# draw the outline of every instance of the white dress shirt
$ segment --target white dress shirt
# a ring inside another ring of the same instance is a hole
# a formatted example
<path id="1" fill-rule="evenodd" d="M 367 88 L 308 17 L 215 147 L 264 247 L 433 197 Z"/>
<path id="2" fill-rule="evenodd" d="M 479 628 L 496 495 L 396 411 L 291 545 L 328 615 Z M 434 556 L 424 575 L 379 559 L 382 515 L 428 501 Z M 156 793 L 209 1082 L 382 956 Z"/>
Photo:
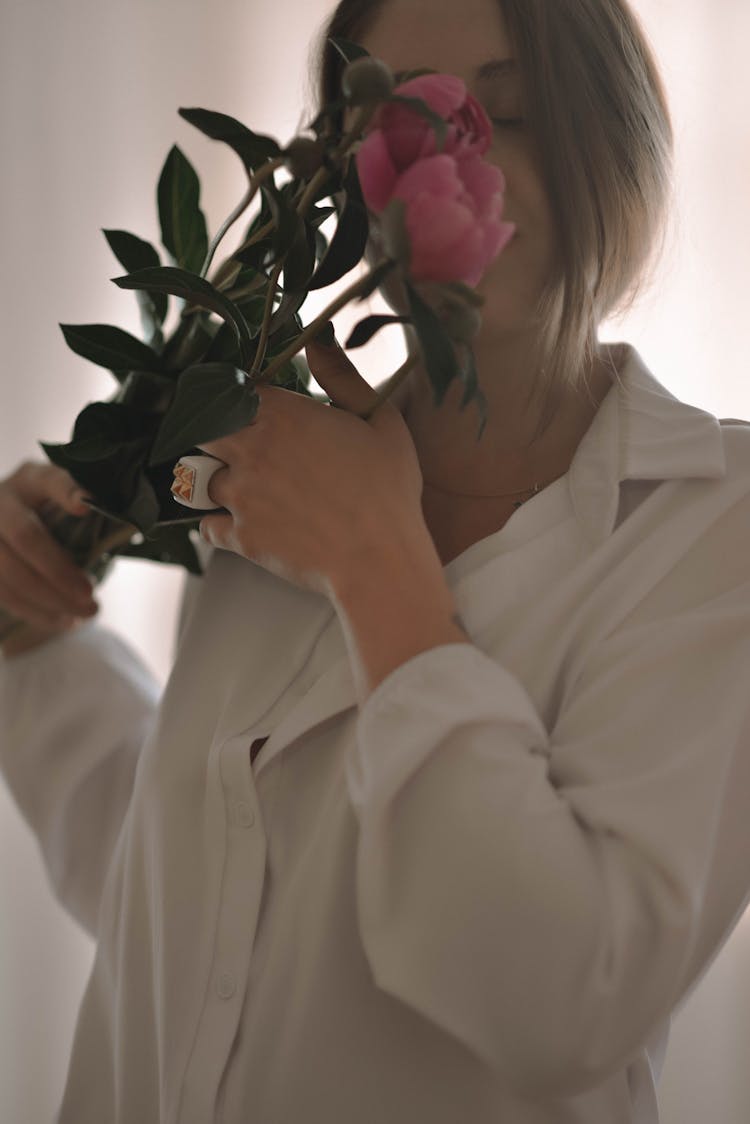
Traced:
<path id="1" fill-rule="evenodd" d="M 472 644 L 440 645 L 401 664 L 358 706 L 349 650 L 333 604 L 229 552 L 214 552 L 204 578 L 193 580 L 174 668 L 161 700 L 148 672 L 125 642 L 94 623 L 3 664 L 0 676 L 0 757 L 7 784 L 39 843 L 56 897 L 98 942 L 80 1011 L 57 1124 L 652 1124 L 670 1017 L 727 939 L 750 897 L 750 427 L 680 402 L 655 379 L 631 345 L 618 345 L 620 372 L 579 446 L 569 472 L 518 509 L 506 525 L 454 558 L 444 570 Z M 250 747 L 268 738 L 251 764 Z"/>

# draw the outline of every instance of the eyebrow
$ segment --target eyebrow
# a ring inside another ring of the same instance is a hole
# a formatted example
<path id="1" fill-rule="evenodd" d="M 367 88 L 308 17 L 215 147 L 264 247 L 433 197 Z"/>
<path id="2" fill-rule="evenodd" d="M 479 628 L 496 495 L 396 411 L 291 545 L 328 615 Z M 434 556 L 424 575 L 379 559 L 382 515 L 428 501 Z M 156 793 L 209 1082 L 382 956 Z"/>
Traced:
<path id="1" fill-rule="evenodd" d="M 514 73 L 518 70 L 517 60 L 510 58 L 503 59 L 493 59 L 486 62 L 479 67 L 476 71 L 476 76 L 477 80 L 486 80 L 505 76 Z"/>

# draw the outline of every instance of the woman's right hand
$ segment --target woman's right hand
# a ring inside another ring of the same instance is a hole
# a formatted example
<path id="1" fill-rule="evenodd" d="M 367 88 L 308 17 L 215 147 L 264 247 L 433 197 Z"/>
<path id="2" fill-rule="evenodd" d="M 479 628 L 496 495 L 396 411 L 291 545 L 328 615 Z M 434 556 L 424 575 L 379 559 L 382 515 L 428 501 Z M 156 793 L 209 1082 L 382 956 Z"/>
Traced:
<path id="1" fill-rule="evenodd" d="M 92 583 L 45 526 L 40 514 L 52 504 L 73 515 L 84 516 L 89 512 L 81 490 L 68 472 L 54 465 L 25 461 L 9 476 L 0 480 L 0 608 L 23 622 L 24 626 L 8 637 L 1 647 L 5 655 L 17 654 L 75 626 L 80 619 L 95 615 L 99 608 L 92 596 Z"/>

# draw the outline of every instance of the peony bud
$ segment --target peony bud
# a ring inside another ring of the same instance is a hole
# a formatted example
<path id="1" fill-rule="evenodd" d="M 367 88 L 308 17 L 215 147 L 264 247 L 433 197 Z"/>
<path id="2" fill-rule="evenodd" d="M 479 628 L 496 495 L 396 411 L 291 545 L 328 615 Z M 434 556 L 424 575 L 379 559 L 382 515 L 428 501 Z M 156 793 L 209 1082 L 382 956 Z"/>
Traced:
<path id="1" fill-rule="evenodd" d="M 285 165 L 295 178 L 306 179 L 311 179 L 323 164 L 326 148 L 324 140 L 298 136 L 292 140 L 283 152 Z"/>
<path id="2" fill-rule="evenodd" d="M 352 106 L 364 105 L 381 101 L 389 97 L 395 88 L 395 79 L 391 70 L 383 61 L 368 56 L 357 59 L 347 65 L 342 76 L 342 91 L 347 102 Z"/>

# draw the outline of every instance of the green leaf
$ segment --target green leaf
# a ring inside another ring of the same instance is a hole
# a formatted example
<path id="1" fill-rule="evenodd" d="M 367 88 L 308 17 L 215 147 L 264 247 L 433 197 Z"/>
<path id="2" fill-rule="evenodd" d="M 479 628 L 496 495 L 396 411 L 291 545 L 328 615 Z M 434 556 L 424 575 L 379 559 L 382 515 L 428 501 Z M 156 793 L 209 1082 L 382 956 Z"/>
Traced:
<path id="1" fill-rule="evenodd" d="M 161 263 L 157 250 L 149 243 L 126 231 L 103 229 L 103 233 L 116 258 L 128 273 L 145 268 L 159 267 Z M 152 317 L 160 326 L 166 318 L 168 309 L 168 297 L 164 294 L 156 294 L 152 297 L 148 294 L 143 294 L 144 300 L 153 307 Z M 141 304 L 141 313 L 144 314 L 144 304 Z"/>
<path id="2" fill-rule="evenodd" d="M 306 297 L 310 280 L 315 268 L 316 231 L 313 227 L 305 222 L 298 214 L 294 238 L 288 250 L 284 265 L 284 288 L 286 293 L 295 292 L 301 292 Z"/>
<path id="3" fill-rule="evenodd" d="M 162 353 L 162 358 L 167 369 L 172 377 L 178 376 L 186 367 L 200 360 L 210 346 L 217 333 L 224 327 L 234 338 L 239 363 L 239 348 L 234 330 L 223 321 L 219 324 L 211 318 L 208 311 L 201 311 L 182 318 L 167 342 Z"/>
<path id="4" fill-rule="evenodd" d="M 380 286 L 391 271 L 397 267 L 397 263 L 390 259 L 383 262 L 374 269 L 372 271 L 357 298 L 357 302 L 361 303 L 368 299 Z"/>
<path id="5" fill-rule="evenodd" d="M 360 57 L 369 57 L 370 53 L 361 46 L 346 39 L 339 37 L 329 37 L 328 40 L 341 56 L 346 63 L 348 63 Z"/>
<path id="6" fill-rule="evenodd" d="M 308 217 L 307 221 L 317 228 L 318 228 L 332 215 L 336 213 L 336 208 L 332 206 L 328 206 L 320 207 L 318 206 L 313 208 L 312 212 Z"/>
<path id="7" fill-rule="evenodd" d="M 395 72 L 394 77 L 397 85 L 401 85 L 415 78 L 430 74 L 438 73 L 432 68 L 420 68 L 415 70 L 399 71 Z"/>
<path id="8" fill-rule="evenodd" d="M 343 110 L 347 108 L 349 104 L 346 98 L 340 97 L 329 103 L 305 126 L 307 130 L 314 131 L 318 137 L 329 131 L 327 127 L 329 122 L 334 126 L 334 130 L 340 132 L 343 122 Z"/>
<path id="9" fill-rule="evenodd" d="M 426 369 L 435 393 L 435 404 L 438 408 L 443 402 L 449 384 L 459 373 L 459 367 L 453 344 L 434 310 L 421 298 L 412 284 L 405 279 L 405 286 L 415 329 L 417 333 Z"/>
<path id="10" fill-rule="evenodd" d="M 200 183 L 195 170 L 176 144 L 171 149 L 160 175 L 157 193 L 162 242 L 171 255 L 177 266 L 193 273 L 200 274 L 208 249 L 208 238 L 206 220 L 200 208 Z"/>
<path id="11" fill-rule="evenodd" d="M 98 324 L 80 325 L 69 325 L 59 324 L 67 344 L 75 353 L 98 365 L 110 369 L 121 382 L 131 369 L 138 369 L 161 373 L 165 370 L 162 358 L 148 346 L 130 334 L 116 327 Z"/>
<path id="12" fill-rule="evenodd" d="M 135 523 L 143 532 L 158 516 L 158 503 L 142 478 L 148 452 L 161 419 L 160 415 L 125 404 L 96 402 L 86 407 L 77 417 L 71 442 L 61 445 L 41 444 L 51 462 L 66 469 L 81 486 L 90 493 L 99 509 L 116 518 Z"/>
<path id="13" fill-rule="evenodd" d="M 173 403 L 163 420 L 151 453 L 149 464 L 154 465 L 178 458 L 197 445 L 226 436 L 249 424 L 254 419 L 259 401 L 257 393 L 249 386 L 245 372 L 225 363 L 204 363 L 188 368 L 179 379 Z"/>
<path id="14" fill-rule="evenodd" d="M 161 375 L 146 371 L 134 370 L 128 373 L 116 396 L 115 401 L 143 410 L 165 413 L 173 397 L 175 386 L 174 377 Z"/>
<path id="15" fill-rule="evenodd" d="M 485 298 L 463 282 L 454 281 L 440 283 L 443 287 L 453 292 L 474 307 L 481 308 L 485 303 Z"/>
<path id="16" fill-rule="evenodd" d="M 191 529 L 199 520 L 194 518 L 189 521 L 173 525 L 159 524 L 148 533 L 140 543 L 132 542 L 118 551 L 122 556 L 147 560 L 168 564 L 181 565 L 190 573 L 200 576 L 203 572 L 199 558 L 190 536 Z"/>
<path id="17" fill-rule="evenodd" d="M 234 118 L 223 113 L 197 108 L 180 108 L 178 111 L 181 117 L 212 139 L 226 143 L 238 154 L 246 169 L 253 172 L 270 159 L 277 157 L 281 154 L 281 148 L 275 139 L 269 136 L 255 133 Z"/>
<path id="18" fill-rule="evenodd" d="M 467 355 L 465 367 L 459 367 L 459 374 L 467 389 L 460 406 L 461 412 L 467 406 L 470 401 L 475 400 L 480 414 L 481 423 L 478 433 L 478 441 L 480 441 L 484 432 L 488 418 L 488 404 L 485 396 L 479 387 L 475 356 L 472 348 L 467 345 L 466 350 Z"/>
<path id="19" fill-rule="evenodd" d="M 126 518 L 142 531 L 147 531 L 154 527 L 158 521 L 160 512 L 159 503 L 154 489 L 144 471 L 142 470 L 137 473 L 135 491 L 125 510 Z"/>
<path id="20" fill-rule="evenodd" d="M 266 201 L 275 225 L 275 229 L 271 235 L 271 243 L 274 250 L 273 259 L 269 264 L 276 264 L 289 250 L 298 234 L 303 221 L 288 193 L 276 187 L 269 179 L 261 185 L 260 190 Z"/>
<path id="21" fill-rule="evenodd" d="M 163 267 L 156 269 L 144 269 L 123 277 L 111 279 L 122 289 L 145 289 L 150 291 L 172 293 L 196 306 L 214 311 L 232 326 L 236 332 L 243 360 L 243 366 L 249 366 L 255 351 L 250 330 L 240 309 L 208 281 L 194 274 L 175 267 Z"/>
<path id="22" fill-rule="evenodd" d="M 437 152 L 443 152 L 447 137 L 448 124 L 446 120 L 430 108 L 424 100 L 420 98 L 407 97 L 392 93 L 385 101 L 398 103 L 406 105 L 428 120 L 433 127 L 437 135 Z"/>
<path id="23" fill-rule="evenodd" d="M 354 160 L 351 159 L 344 183 L 346 199 L 335 233 L 332 238 L 326 255 L 310 281 L 309 290 L 311 291 L 331 285 L 353 269 L 362 259 L 366 248 L 369 235 L 369 221 Z"/>
<path id="24" fill-rule="evenodd" d="M 411 323 L 411 317 L 407 316 L 383 315 L 373 315 L 359 322 L 351 333 L 345 344 L 345 349 L 355 349 L 368 343 L 373 336 L 382 328 L 391 324 Z"/>

